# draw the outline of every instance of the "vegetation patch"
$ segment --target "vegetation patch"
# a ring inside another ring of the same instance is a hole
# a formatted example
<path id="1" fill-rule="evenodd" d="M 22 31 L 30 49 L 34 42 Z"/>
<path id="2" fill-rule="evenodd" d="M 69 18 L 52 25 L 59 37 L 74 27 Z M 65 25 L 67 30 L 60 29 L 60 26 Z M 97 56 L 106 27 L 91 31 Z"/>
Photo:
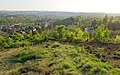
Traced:
<path id="1" fill-rule="evenodd" d="M 46 42 L 39 45 L 34 46 L 30 46 L 22 48 L 17 48 L 10 50 L 4 52 L 4 56 L 5 54 L 6 56 L 5 58 L 1 53 L 0 60 L 3 60 L 1 63 L 0 61 L 1 66 L 0 70 L 0 74 L 2 75 L 6 74 L 5 75 L 13 74 L 17 75 L 21 74 L 25 75 L 28 74 L 37 75 L 41 74 L 46 75 L 119 75 L 120 73 L 120 69 L 113 66 L 111 63 L 107 62 L 103 62 L 99 59 L 94 56 L 96 55 L 90 54 L 85 50 L 83 49 L 85 48 L 84 46 L 78 47 L 80 46 L 75 46 L 68 44 L 61 44 L 57 42 Z M 55 45 L 59 45 L 58 46 L 54 48 Z M 46 45 L 50 45 L 47 47 L 46 49 Z M 2 59 L 6 59 L 8 60 L 4 60 Z M 17 53 L 15 52 L 18 51 Z"/>

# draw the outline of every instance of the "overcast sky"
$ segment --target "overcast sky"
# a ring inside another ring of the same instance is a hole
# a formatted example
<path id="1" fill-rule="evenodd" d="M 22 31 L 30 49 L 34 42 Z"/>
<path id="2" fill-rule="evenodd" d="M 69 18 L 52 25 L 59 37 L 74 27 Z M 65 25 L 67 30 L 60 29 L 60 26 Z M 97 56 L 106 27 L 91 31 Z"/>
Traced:
<path id="1" fill-rule="evenodd" d="M 120 13 L 120 0 L 0 0 L 0 10 L 30 10 L 43 11 L 41 10 L 46 11 L 62 11 L 77 12 L 99 12 L 114 13 Z"/>

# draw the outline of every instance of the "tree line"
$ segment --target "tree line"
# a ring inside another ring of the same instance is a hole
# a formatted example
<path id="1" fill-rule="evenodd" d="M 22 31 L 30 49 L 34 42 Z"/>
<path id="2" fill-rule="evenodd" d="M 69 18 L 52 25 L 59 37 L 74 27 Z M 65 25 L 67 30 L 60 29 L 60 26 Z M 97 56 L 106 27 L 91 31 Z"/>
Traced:
<path id="1" fill-rule="evenodd" d="M 70 25 L 68 26 L 64 25 L 54 26 L 50 28 L 52 29 L 46 29 L 41 32 L 33 31 L 35 32 L 30 32 L 25 35 L 24 35 L 19 32 L 15 32 L 8 36 L 4 36 L 0 35 L 0 48 L 11 48 L 24 46 L 28 45 L 32 45 L 39 44 L 39 43 L 51 40 L 58 41 L 64 41 L 62 42 L 66 41 L 69 42 L 73 41 L 74 43 L 74 41 L 87 42 L 92 42 L 107 43 L 112 43 L 119 44 L 120 42 L 120 36 L 118 35 L 115 36 L 117 37 L 113 37 L 111 34 L 110 30 L 108 30 L 105 26 L 101 24 L 97 29 L 96 28 L 92 36 L 92 38 L 89 33 L 90 32 L 86 32 L 84 31 L 79 27 L 75 27 L 74 25 Z"/>

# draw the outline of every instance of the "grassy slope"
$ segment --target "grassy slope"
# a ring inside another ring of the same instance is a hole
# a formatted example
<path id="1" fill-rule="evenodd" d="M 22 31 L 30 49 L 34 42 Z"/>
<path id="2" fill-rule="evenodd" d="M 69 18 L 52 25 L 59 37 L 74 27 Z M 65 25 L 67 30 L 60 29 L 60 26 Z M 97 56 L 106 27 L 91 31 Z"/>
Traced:
<path id="1" fill-rule="evenodd" d="M 0 75 L 14 75 L 18 74 L 18 75 L 22 74 L 32 75 L 52 75 L 120 75 L 120 69 L 116 68 L 115 68 L 109 63 L 101 62 L 101 60 L 100 60 L 93 55 L 85 51 L 83 45 L 82 47 L 74 46 L 68 44 L 64 45 L 57 42 L 49 43 L 47 43 L 49 42 L 34 46 L 23 47 L 23 48 L 8 49 L 1 51 L 0 52 Z"/>
<path id="2" fill-rule="evenodd" d="M 91 42 L 83 43 L 77 42 L 79 43 L 75 43 L 72 45 L 77 45 L 82 46 L 83 44 L 85 48 L 84 49 L 91 54 L 95 55 L 99 60 L 100 58 L 102 62 L 107 62 L 111 63 L 114 67 L 120 68 L 120 44 L 106 43 L 99 43 Z"/>

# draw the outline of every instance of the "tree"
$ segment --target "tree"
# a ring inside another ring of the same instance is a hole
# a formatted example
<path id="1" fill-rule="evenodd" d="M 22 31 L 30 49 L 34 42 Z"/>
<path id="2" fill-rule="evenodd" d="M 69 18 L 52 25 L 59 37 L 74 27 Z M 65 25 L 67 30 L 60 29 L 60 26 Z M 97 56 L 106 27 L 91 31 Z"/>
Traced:
<path id="1" fill-rule="evenodd" d="M 30 39 L 33 44 L 39 44 L 43 39 L 43 38 L 42 34 L 40 34 L 36 31 L 32 37 L 30 38 L 32 39 Z"/>
<path id="2" fill-rule="evenodd" d="M 100 42 L 104 43 L 109 41 L 110 39 L 110 32 L 107 28 L 105 29 L 104 25 L 99 25 L 101 26 L 98 26 L 97 30 L 96 28 L 94 35 L 95 33 L 94 37 L 94 41 L 99 42 Z"/>
<path id="3" fill-rule="evenodd" d="M 65 36 L 65 26 L 63 25 L 59 25 L 61 26 L 57 26 L 54 28 L 53 37 L 56 39 L 62 40 Z"/>
<path id="4" fill-rule="evenodd" d="M 93 20 L 91 26 L 94 27 L 97 25 L 97 21 L 95 20 Z"/>
<path id="5" fill-rule="evenodd" d="M 82 37 L 83 39 L 82 40 L 83 42 L 88 41 L 90 40 L 89 33 L 88 32 L 84 32 L 83 36 Z"/>
<path id="6" fill-rule="evenodd" d="M 104 23 L 106 27 L 108 24 L 108 16 L 106 15 L 103 20 L 103 25 Z"/>
<path id="7" fill-rule="evenodd" d="M 76 41 L 82 41 L 83 37 L 82 39 L 83 34 L 84 34 L 80 28 L 75 28 L 73 32 L 74 33 L 73 40 Z"/>
<path id="8" fill-rule="evenodd" d="M 110 32 L 107 28 L 103 31 L 104 35 L 103 40 L 104 42 L 108 42 L 110 39 Z"/>
<path id="9" fill-rule="evenodd" d="M 30 33 L 26 34 L 25 38 L 26 40 L 30 41 L 32 37 L 32 32 L 28 32 Z"/>
<path id="10" fill-rule="evenodd" d="M 17 41 L 21 41 L 25 38 L 24 37 L 21 33 L 15 32 L 14 33 L 10 35 L 10 39 L 11 37 L 15 42 Z"/>
<path id="11" fill-rule="evenodd" d="M 9 37 L 6 37 L 3 43 L 3 47 L 6 48 L 11 48 L 13 45 L 15 43 L 13 39 Z"/>

